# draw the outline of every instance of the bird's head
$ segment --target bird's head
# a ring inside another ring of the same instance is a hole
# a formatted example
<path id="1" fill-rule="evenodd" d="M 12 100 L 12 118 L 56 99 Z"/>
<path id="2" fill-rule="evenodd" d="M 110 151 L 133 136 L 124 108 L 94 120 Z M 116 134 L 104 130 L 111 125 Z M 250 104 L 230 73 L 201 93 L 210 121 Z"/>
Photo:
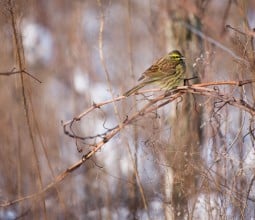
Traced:
<path id="1" fill-rule="evenodd" d="M 184 60 L 185 59 L 182 55 L 178 50 L 173 50 L 175 51 L 170 52 L 168 55 L 171 61 L 179 62 Z"/>

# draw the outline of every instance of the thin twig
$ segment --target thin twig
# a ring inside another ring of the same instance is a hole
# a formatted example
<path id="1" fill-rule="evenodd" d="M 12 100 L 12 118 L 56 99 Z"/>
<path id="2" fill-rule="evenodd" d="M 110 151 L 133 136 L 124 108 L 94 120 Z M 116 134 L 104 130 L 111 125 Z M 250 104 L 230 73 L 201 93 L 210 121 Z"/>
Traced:
<path id="1" fill-rule="evenodd" d="M 14 74 L 25 73 L 26 74 L 35 80 L 40 83 L 43 83 L 41 81 L 34 76 L 28 72 L 24 70 L 20 70 L 22 71 L 18 71 L 4 72 L 0 72 L 0 75 L 7 76 L 13 75 Z"/>
<path id="2" fill-rule="evenodd" d="M 218 41 L 210 37 L 198 30 L 196 28 L 189 24 L 185 22 L 182 22 L 184 26 L 192 32 L 197 35 L 203 39 L 207 41 L 224 51 L 231 55 L 231 56 L 237 60 L 239 60 L 243 62 L 248 66 L 250 65 L 249 62 L 236 54 L 230 49 Z"/>

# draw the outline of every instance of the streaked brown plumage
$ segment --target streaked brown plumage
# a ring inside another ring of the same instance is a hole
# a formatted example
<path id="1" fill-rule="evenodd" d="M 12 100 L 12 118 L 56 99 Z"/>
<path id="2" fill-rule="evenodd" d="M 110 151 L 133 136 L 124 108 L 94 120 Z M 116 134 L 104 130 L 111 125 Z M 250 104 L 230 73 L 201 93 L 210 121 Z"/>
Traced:
<path id="1" fill-rule="evenodd" d="M 125 96 L 129 96 L 148 84 L 155 84 L 153 83 L 159 84 L 162 88 L 167 89 L 172 89 L 178 86 L 180 83 L 184 78 L 184 76 L 186 68 L 184 60 L 184 58 L 179 51 L 175 50 L 174 50 L 158 60 L 150 67 L 146 70 L 138 80 L 139 81 L 141 81 L 141 83 L 131 89 L 123 94 Z"/>

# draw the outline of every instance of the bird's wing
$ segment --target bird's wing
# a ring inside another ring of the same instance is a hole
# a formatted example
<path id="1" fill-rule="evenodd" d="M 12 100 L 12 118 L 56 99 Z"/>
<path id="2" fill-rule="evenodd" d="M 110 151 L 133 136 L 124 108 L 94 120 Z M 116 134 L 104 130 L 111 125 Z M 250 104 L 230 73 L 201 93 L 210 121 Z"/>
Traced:
<path id="1" fill-rule="evenodd" d="M 158 60 L 151 66 L 146 70 L 145 71 L 139 79 L 138 79 L 139 81 L 144 79 L 145 78 L 155 77 L 160 76 L 160 71 L 159 71 L 161 63 L 163 62 L 164 58 L 163 56 L 162 58 Z"/>
<path id="2" fill-rule="evenodd" d="M 139 80 L 143 80 L 145 78 L 153 78 L 162 77 L 163 73 L 164 75 L 175 74 L 175 65 L 172 63 L 168 61 L 167 60 L 165 56 L 157 61 L 150 67 L 145 71 L 139 79 Z"/>

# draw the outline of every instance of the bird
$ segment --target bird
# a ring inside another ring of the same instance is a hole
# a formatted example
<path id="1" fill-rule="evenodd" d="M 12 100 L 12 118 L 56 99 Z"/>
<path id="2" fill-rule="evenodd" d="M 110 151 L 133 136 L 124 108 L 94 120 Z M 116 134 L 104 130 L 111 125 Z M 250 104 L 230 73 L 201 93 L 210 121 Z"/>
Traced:
<path id="1" fill-rule="evenodd" d="M 166 55 L 160 58 L 145 71 L 137 81 L 141 81 L 139 84 L 134 87 L 123 94 L 123 96 L 127 97 L 133 94 L 139 90 L 140 89 L 147 85 L 154 84 L 159 84 L 161 88 L 168 90 L 174 89 L 175 88 L 180 84 L 183 79 L 184 81 L 184 75 L 186 70 L 186 66 L 184 60 L 185 59 L 183 55 L 177 50 L 173 50 Z"/>

